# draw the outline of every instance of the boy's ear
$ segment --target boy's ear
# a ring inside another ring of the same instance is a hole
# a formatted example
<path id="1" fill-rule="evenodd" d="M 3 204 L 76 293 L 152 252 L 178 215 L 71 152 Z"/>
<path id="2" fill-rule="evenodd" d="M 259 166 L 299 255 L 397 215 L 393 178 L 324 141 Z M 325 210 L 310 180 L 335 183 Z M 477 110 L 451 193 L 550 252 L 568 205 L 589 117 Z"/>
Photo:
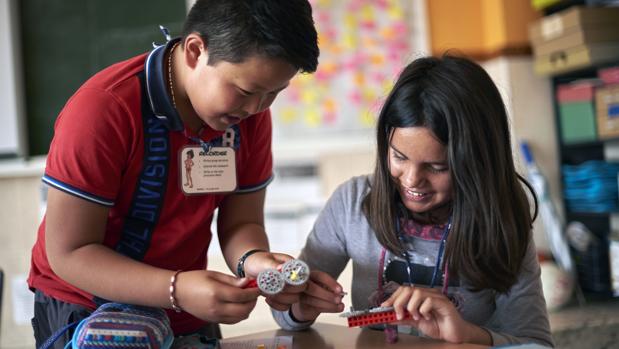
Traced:
<path id="1" fill-rule="evenodd" d="M 205 65 L 208 60 L 207 48 L 206 45 L 200 36 L 196 33 L 192 33 L 185 38 L 184 45 L 184 55 L 186 63 L 190 68 L 194 69 L 197 65 L 200 60 L 205 60 Z"/>

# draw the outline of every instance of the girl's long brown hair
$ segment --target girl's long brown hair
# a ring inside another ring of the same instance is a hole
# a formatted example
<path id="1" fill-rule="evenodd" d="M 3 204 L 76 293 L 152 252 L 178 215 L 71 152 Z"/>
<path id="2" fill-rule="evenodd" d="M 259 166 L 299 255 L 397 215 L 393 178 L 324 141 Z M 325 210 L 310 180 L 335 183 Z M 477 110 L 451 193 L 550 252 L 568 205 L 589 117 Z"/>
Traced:
<path id="1" fill-rule="evenodd" d="M 446 245 L 445 258 L 451 274 L 465 279 L 474 289 L 493 289 L 499 292 L 507 292 L 516 281 L 531 237 L 532 222 L 537 214 L 537 200 L 529 184 L 516 172 L 512 155 L 508 118 L 498 90 L 484 69 L 466 58 L 446 56 L 441 58 L 429 57 L 415 60 L 405 68 L 388 97 L 380 113 L 376 132 L 377 142 L 376 164 L 370 190 L 363 203 L 363 210 L 380 243 L 395 254 L 402 254 L 403 248 L 398 239 L 394 221 L 402 216 L 398 211 L 402 205 L 397 188 L 390 174 L 388 162 L 388 151 L 391 133 L 394 128 L 413 127 L 428 127 L 447 148 L 449 169 L 452 182 L 452 229 Z M 533 215 L 523 184 L 531 191 L 534 207 Z"/>

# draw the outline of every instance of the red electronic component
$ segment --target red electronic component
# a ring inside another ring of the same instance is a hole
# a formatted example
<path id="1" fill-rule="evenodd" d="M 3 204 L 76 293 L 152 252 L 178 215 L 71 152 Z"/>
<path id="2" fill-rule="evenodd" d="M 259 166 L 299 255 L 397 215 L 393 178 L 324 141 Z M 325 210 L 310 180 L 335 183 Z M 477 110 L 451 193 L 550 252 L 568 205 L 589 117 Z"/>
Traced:
<path id="1" fill-rule="evenodd" d="M 260 289 L 260 291 L 266 294 L 273 295 L 278 293 L 282 291 L 285 284 L 284 275 L 280 272 L 274 269 L 267 269 L 261 272 L 260 272 L 257 279 L 252 279 L 243 287 L 244 289 L 256 287 Z"/>
<path id="2" fill-rule="evenodd" d="M 249 288 L 253 288 L 258 287 L 257 281 L 256 279 L 252 279 L 243 287 L 244 289 Z"/>
<path id="3" fill-rule="evenodd" d="M 349 327 L 366 326 L 374 324 L 380 324 L 396 322 L 397 321 L 395 312 L 392 307 L 384 307 L 380 308 L 375 308 L 367 310 L 359 311 L 355 311 L 339 315 L 347 318 L 348 326 Z M 411 317 L 410 313 L 407 312 L 404 317 L 404 319 L 410 319 Z"/>

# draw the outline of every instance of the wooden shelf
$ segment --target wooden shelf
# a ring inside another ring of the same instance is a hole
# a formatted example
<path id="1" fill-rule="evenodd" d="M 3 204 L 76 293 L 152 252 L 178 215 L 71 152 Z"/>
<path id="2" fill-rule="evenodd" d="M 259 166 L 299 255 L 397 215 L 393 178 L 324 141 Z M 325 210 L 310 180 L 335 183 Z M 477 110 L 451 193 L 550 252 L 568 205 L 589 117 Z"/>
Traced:
<path id="1" fill-rule="evenodd" d="M 585 251 L 573 251 L 573 256 L 576 263 L 581 287 L 591 295 L 595 297 L 607 298 L 610 293 L 610 272 L 608 268 L 608 236 L 611 232 L 611 215 L 619 212 L 571 212 L 566 210 L 565 217 L 567 223 L 577 221 L 585 225 L 595 236 L 600 245 L 591 246 Z M 555 120 L 557 131 L 557 141 L 559 153 L 559 165 L 577 165 L 589 160 L 605 160 L 605 153 L 604 149 L 607 143 L 619 141 L 619 137 L 607 139 L 600 139 L 578 142 L 564 143 L 561 134 L 561 119 L 559 113 L 559 104 L 556 98 L 556 90 L 558 85 L 572 82 L 576 80 L 597 78 L 598 70 L 602 68 L 619 65 L 618 61 L 596 65 L 564 73 L 551 77 Z M 561 184 L 563 184 L 563 175 L 561 174 Z"/>
<path id="2" fill-rule="evenodd" d="M 612 137 L 614 138 L 605 139 L 589 140 L 591 141 L 574 142 L 560 145 L 564 148 L 578 148 L 597 147 L 602 146 L 606 143 L 614 142 L 618 142 L 619 141 L 619 137 Z"/>
<path id="3" fill-rule="evenodd" d="M 619 213 L 619 211 L 614 211 L 594 212 L 580 212 L 568 211 L 568 214 L 574 216 L 596 217 L 605 217 L 609 215 L 610 214 L 614 214 Z"/>

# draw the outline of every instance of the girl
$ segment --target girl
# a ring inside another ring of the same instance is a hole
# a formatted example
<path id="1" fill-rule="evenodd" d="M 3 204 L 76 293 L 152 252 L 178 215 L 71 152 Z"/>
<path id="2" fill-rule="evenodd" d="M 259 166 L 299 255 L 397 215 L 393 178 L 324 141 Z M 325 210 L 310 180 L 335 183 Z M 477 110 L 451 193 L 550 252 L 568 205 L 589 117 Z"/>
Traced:
<path id="1" fill-rule="evenodd" d="M 464 58 L 447 56 L 442 58 L 424 58 L 416 60 L 405 68 L 383 106 L 377 124 L 377 158 L 373 175 L 353 178 L 339 187 L 321 213 L 299 258 L 307 262 L 313 270 L 312 281 L 299 302 L 294 304 L 288 312 L 274 312 L 276 320 L 285 329 L 300 329 L 310 326 L 320 312 L 342 312 L 341 295 L 342 288 L 335 280 L 351 258 L 353 265 L 352 304 L 358 310 L 379 306 L 393 306 L 399 320 L 408 312 L 413 319 L 401 321 L 429 337 L 457 343 L 465 342 L 493 345 L 530 342 L 553 346 L 540 280 L 540 271 L 531 232 L 533 217 L 525 189 L 531 188 L 514 168 L 507 115 L 499 93 L 488 74 L 478 65 Z M 538 206 L 534 198 L 534 212 Z"/>

